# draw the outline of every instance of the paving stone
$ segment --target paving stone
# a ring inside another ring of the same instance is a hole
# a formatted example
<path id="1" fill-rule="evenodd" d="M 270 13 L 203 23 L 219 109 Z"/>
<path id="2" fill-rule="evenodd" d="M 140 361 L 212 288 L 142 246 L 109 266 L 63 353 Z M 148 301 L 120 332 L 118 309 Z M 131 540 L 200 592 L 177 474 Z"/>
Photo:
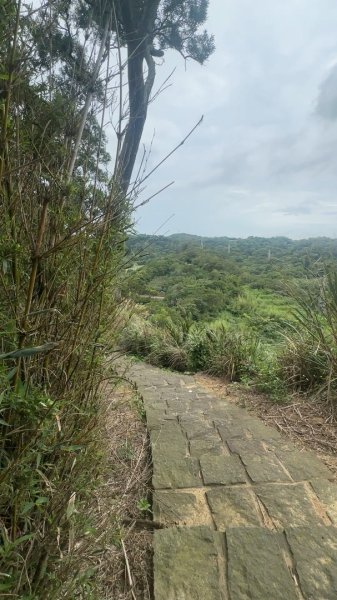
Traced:
<path id="1" fill-rule="evenodd" d="M 219 580 L 218 553 L 216 545 L 216 533 L 207 528 L 177 529 L 157 530 L 154 535 L 154 593 L 156 600 L 224 600 L 220 589 Z"/>
<path id="2" fill-rule="evenodd" d="M 260 454 L 252 454 L 240 453 L 241 458 L 247 470 L 248 474 L 254 483 L 265 482 L 291 481 L 291 479 L 284 470 L 274 454 L 270 452 L 263 452 Z"/>
<path id="3" fill-rule="evenodd" d="M 206 493 L 209 504 L 217 529 L 224 532 L 228 527 L 233 527 L 244 526 L 248 527 L 260 525 L 260 520 L 257 508 L 257 504 L 254 499 L 253 493 L 248 489 L 243 486 L 228 488 L 215 488 L 210 490 Z"/>
<path id="4" fill-rule="evenodd" d="M 199 458 L 204 455 L 229 455 L 228 451 L 223 444 L 218 434 L 215 431 L 210 433 L 207 432 L 203 435 L 192 439 L 189 443 L 191 457 Z"/>
<path id="5" fill-rule="evenodd" d="M 287 452 L 297 452 L 298 450 L 294 444 L 286 439 L 281 438 L 279 439 L 270 439 L 261 441 L 261 443 L 267 450 L 275 452 L 275 453 L 280 452 L 286 451 Z"/>
<path id="6" fill-rule="evenodd" d="M 146 422 L 148 430 L 156 429 L 160 429 L 162 426 L 164 420 L 164 416 L 165 414 L 163 409 L 156 409 L 147 407 L 146 410 Z"/>
<path id="7" fill-rule="evenodd" d="M 337 600 L 337 533 L 331 523 L 337 523 L 337 486 L 330 482 L 331 474 L 313 453 L 301 452 L 292 444 L 281 437 L 278 431 L 265 425 L 242 408 L 213 396 L 199 386 L 193 377 L 166 372 L 137 362 L 131 370 L 144 399 L 152 448 L 154 468 L 154 483 L 153 505 L 154 519 L 168 525 L 167 529 L 154 532 L 155 600 L 229 600 L 320 600 Z M 292 556 L 301 584 L 302 595 L 295 586 L 295 581 L 289 572 Z M 254 484 L 247 486 L 242 461 Z M 272 522 L 283 533 L 266 529 Z M 227 535 L 228 565 L 223 553 Z M 285 543 L 284 528 L 291 550 Z M 224 584 L 228 572 L 228 590 Z"/>
<path id="8" fill-rule="evenodd" d="M 182 428 L 186 433 L 189 440 L 204 434 L 210 432 L 214 431 L 214 428 L 207 422 L 201 418 L 197 419 L 193 419 L 186 417 L 181 417 L 180 421 Z"/>
<path id="9" fill-rule="evenodd" d="M 318 497 L 323 503 L 326 509 L 327 513 L 331 520 L 334 525 L 337 525 L 337 487 L 336 483 L 329 482 L 323 479 L 319 480 L 318 479 L 311 482 L 313 488 Z"/>
<path id="10" fill-rule="evenodd" d="M 276 527 L 283 528 L 290 524 L 294 526 L 299 526 L 315 524 L 319 523 L 324 524 L 324 518 L 321 512 L 316 510 L 309 497 L 308 492 L 304 485 L 305 484 L 287 485 L 276 484 L 274 485 L 257 486 L 254 488 L 257 495 L 264 505 L 269 515 L 272 519 Z"/>
<path id="11" fill-rule="evenodd" d="M 328 478 L 332 476 L 331 472 L 323 463 L 319 458 L 312 453 L 305 451 L 294 450 L 289 452 L 285 451 L 276 451 L 277 455 L 291 476 L 295 481 L 302 481 L 317 478 Z"/>
<path id="12" fill-rule="evenodd" d="M 159 460 L 169 452 L 172 457 L 184 457 L 187 453 L 187 440 L 180 427 L 177 421 L 164 421 L 161 428 L 150 431 L 150 437 L 152 449 L 152 456 Z"/>
<path id="13" fill-rule="evenodd" d="M 168 409 L 173 412 L 176 412 L 177 414 L 190 413 L 192 409 L 190 401 L 187 400 L 182 402 L 181 400 L 169 400 L 167 401 Z"/>
<path id="14" fill-rule="evenodd" d="M 317 527 L 290 528 L 286 530 L 286 535 L 293 554 L 302 592 L 306 600 L 336 600 L 337 594 L 337 530 L 333 527 Z"/>
<path id="15" fill-rule="evenodd" d="M 248 413 L 239 407 L 233 404 L 227 403 L 223 401 L 214 398 L 213 405 L 214 415 L 215 419 L 218 411 L 219 413 L 219 417 L 220 421 L 225 415 L 226 420 L 238 420 L 238 421 L 249 418 Z"/>
<path id="16" fill-rule="evenodd" d="M 271 427 L 267 426 L 259 420 L 254 418 L 250 418 L 246 423 L 246 425 L 249 431 L 254 438 L 262 440 L 277 439 L 281 438 L 281 434 L 278 430 Z"/>
<path id="17" fill-rule="evenodd" d="M 203 478 L 205 485 L 211 485 L 215 484 L 222 485 L 227 485 L 239 483 L 245 483 L 247 479 L 245 471 L 240 460 L 237 456 L 225 456 L 202 456 L 200 459 L 200 464 Z"/>
<path id="18" fill-rule="evenodd" d="M 228 551 L 228 585 L 231 599 L 239 600 L 298 600 L 295 585 L 284 558 L 284 543 L 281 535 L 262 528 L 236 528 L 227 530 L 226 535 Z"/>
<path id="19" fill-rule="evenodd" d="M 226 442 L 234 438 L 245 439 L 249 439 L 250 434 L 247 428 L 242 424 L 240 422 L 236 423 L 233 422 L 232 424 L 218 426 L 218 430 L 223 441 Z"/>
<path id="20" fill-rule="evenodd" d="M 168 452 L 166 455 L 162 455 L 159 460 L 154 461 L 153 468 L 153 486 L 155 489 L 176 488 L 194 488 L 202 486 L 202 481 L 200 475 L 199 460 L 192 458 L 172 458 Z"/>
<path id="21" fill-rule="evenodd" d="M 257 440 L 247 439 L 234 438 L 227 441 L 227 444 L 231 451 L 231 452 L 242 455 L 250 455 L 259 454 L 265 451 L 261 441 Z"/>
<path id="22" fill-rule="evenodd" d="M 190 527 L 200 525 L 208 526 L 214 528 L 213 522 L 207 502 L 204 491 L 202 489 L 189 492 L 172 490 L 156 490 L 153 495 L 153 516 L 154 520 L 163 523 L 168 526 L 186 526 Z"/>

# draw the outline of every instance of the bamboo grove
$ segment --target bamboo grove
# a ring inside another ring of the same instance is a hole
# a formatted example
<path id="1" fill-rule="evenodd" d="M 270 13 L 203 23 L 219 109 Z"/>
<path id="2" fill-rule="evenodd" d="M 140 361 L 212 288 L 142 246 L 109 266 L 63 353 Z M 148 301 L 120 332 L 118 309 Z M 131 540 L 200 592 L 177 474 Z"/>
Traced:
<path id="1" fill-rule="evenodd" d="M 98 389 L 105 374 L 104 359 L 113 344 L 121 307 L 118 294 L 118 280 L 124 239 L 129 220 L 130 208 L 127 198 L 120 193 L 116 177 L 108 171 L 109 160 L 104 131 L 107 110 L 115 111 L 119 103 L 113 88 L 117 64 L 109 66 L 107 34 L 94 24 L 82 23 L 79 8 L 67 2 L 48 3 L 30 7 L 13 2 L 1 3 L 1 61 L 0 78 L 1 100 L 1 146 L 0 169 L 1 219 L 1 401 L 1 569 L 0 593 L 19 598 L 75 597 L 89 586 L 76 561 L 76 549 L 86 542 L 90 525 L 84 517 L 83 508 L 95 482 L 98 451 L 95 440 L 98 406 Z M 71 569 L 73 583 L 66 586 Z"/>

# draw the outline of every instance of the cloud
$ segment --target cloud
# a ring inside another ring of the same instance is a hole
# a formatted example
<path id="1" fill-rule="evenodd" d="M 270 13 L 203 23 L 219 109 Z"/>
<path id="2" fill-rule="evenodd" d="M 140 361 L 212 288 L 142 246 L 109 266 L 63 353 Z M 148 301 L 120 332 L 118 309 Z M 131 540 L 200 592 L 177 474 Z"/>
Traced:
<path id="1" fill-rule="evenodd" d="M 335 64 L 330 71 L 328 76 L 323 82 L 320 88 L 319 94 L 317 102 L 316 111 L 317 115 L 327 120 L 337 120 L 337 64 Z"/>
<path id="2" fill-rule="evenodd" d="M 190 63 L 186 71 L 180 58 L 168 52 L 162 70 L 158 67 L 158 87 L 175 65 L 174 83 L 150 107 L 144 140 L 149 144 L 154 127 L 157 133 L 153 143 L 153 161 L 157 162 L 178 143 L 204 113 L 204 121 L 191 138 L 153 176 L 145 193 L 149 195 L 173 179 L 177 184 L 139 213 L 139 230 L 151 232 L 171 214 L 176 213 L 170 224 L 171 230 L 210 235 L 288 235 L 296 237 L 311 235 L 336 235 L 337 230 L 331 217 L 337 213 L 337 40 L 335 29 L 337 18 L 337 3 L 333 0 L 325 0 L 324 11 L 319 0 L 285 0 L 281 2 L 237 0 L 211 0 L 208 29 L 215 33 L 217 49 L 205 67 Z"/>

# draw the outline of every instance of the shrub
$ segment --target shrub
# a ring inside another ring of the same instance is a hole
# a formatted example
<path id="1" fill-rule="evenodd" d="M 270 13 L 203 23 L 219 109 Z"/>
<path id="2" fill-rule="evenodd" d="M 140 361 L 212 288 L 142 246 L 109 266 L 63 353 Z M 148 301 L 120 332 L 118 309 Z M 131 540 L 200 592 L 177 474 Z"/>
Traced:
<path id="1" fill-rule="evenodd" d="M 206 369 L 211 374 L 224 377 L 232 381 L 240 381 L 245 377 L 252 377 L 256 372 L 256 366 L 258 359 L 260 348 L 258 339 L 252 335 L 231 329 L 226 329 L 223 325 L 216 329 L 207 329 L 206 333 L 208 348 L 207 364 Z"/>
<path id="2" fill-rule="evenodd" d="M 318 343 L 310 336 L 307 333 L 301 334 L 297 331 L 292 337 L 287 337 L 283 348 L 278 357 L 279 365 L 279 371 L 287 386 L 292 391 L 312 391 L 315 387 L 324 385 L 328 378 L 331 366 L 329 355 L 319 342 Z"/>

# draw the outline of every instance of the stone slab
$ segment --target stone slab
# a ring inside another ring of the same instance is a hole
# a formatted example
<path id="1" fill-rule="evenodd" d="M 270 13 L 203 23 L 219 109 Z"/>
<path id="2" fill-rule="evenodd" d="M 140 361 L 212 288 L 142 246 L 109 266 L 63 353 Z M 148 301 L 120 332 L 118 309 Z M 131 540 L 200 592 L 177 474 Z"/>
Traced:
<path id="1" fill-rule="evenodd" d="M 190 457 L 184 458 L 172 458 L 170 454 L 166 452 L 166 455 L 161 455 L 160 460 L 154 461 L 153 468 L 153 478 L 152 480 L 154 489 L 164 489 L 169 488 L 173 489 L 186 488 L 196 488 L 202 486 L 202 480 L 200 476 L 199 460 Z"/>
<path id="2" fill-rule="evenodd" d="M 259 526 L 261 523 L 256 502 L 253 495 L 252 491 L 242 486 L 227 488 L 221 487 L 208 490 L 206 494 L 216 527 L 220 531 L 224 531 L 231 527 L 235 527 L 244 526 L 248 527 Z"/>
<path id="3" fill-rule="evenodd" d="M 245 439 L 235 438 L 227 441 L 227 445 L 231 452 L 241 455 L 252 455 L 259 454 L 265 451 L 261 441 L 252 439 Z"/>
<path id="4" fill-rule="evenodd" d="M 218 564 L 218 553 L 216 545 L 215 533 L 207 528 L 178 529 L 173 528 L 165 530 L 156 531 L 154 535 L 154 594 L 156 600 L 223 600 L 223 595 L 220 588 L 220 576 Z"/>
<path id="5" fill-rule="evenodd" d="M 290 528 L 286 530 L 286 535 L 293 554 L 302 592 L 306 600 L 336 600 L 337 596 L 337 529 L 333 527 L 313 527 L 307 528 Z"/>
<path id="6" fill-rule="evenodd" d="M 228 584 L 230 596 L 234 600 L 298 600 L 295 584 L 284 558 L 285 549 L 282 536 L 262 528 L 236 528 L 227 530 L 226 534 L 228 553 Z"/>
<path id="7" fill-rule="evenodd" d="M 222 455 L 218 456 L 206 456 L 208 455 L 200 457 L 200 463 L 203 480 L 205 485 L 229 485 L 239 483 L 246 483 L 247 480 L 245 471 L 238 456 L 226 456 Z"/>
<path id="8" fill-rule="evenodd" d="M 245 466 L 249 476 L 254 483 L 265 482 L 291 481 L 291 479 L 285 471 L 275 455 L 273 453 L 262 451 L 261 454 L 251 454 L 241 453 L 240 456 Z"/>
<path id="9" fill-rule="evenodd" d="M 187 440 L 180 427 L 177 421 L 168 421 L 163 422 L 160 429 L 154 429 L 150 431 L 151 448 L 152 452 L 153 462 L 158 462 L 169 453 L 172 458 L 182 458 L 188 454 Z"/>
<path id="10" fill-rule="evenodd" d="M 322 480 L 317 479 L 311 482 L 313 488 L 318 497 L 323 503 L 326 509 L 328 515 L 334 525 L 337 525 L 337 487 L 336 483 L 333 483 L 322 479 Z"/>
<path id="11" fill-rule="evenodd" d="M 279 484 L 271 485 L 259 485 L 254 488 L 258 497 L 265 507 L 274 524 L 277 528 L 282 529 L 290 524 L 294 526 L 314 525 L 319 523 L 324 525 L 324 518 L 321 511 L 317 510 L 309 496 L 308 491 L 304 484 L 300 483 L 295 485 L 283 485 Z"/>
<path id="12" fill-rule="evenodd" d="M 197 419 L 193 419 L 185 417 L 181 417 L 180 422 L 183 430 L 186 434 L 189 440 L 193 439 L 201 435 L 214 431 L 214 428 L 202 418 Z"/>
<path id="13" fill-rule="evenodd" d="M 312 453 L 305 451 L 294 450 L 289 452 L 280 450 L 282 451 L 276 451 L 276 454 L 292 477 L 294 481 L 302 481 L 317 478 L 328 478 L 332 476 L 331 472 L 323 463 L 319 458 Z"/>
<path id="14" fill-rule="evenodd" d="M 210 512 L 206 499 L 204 491 L 200 489 L 188 492 L 173 490 L 155 490 L 153 496 L 153 517 L 155 521 L 160 522 L 168 526 L 184 526 L 188 527 L 204 525 L 214 529 L 213 521 Z"/>
<path id="15" fill-rule="evenodd" d="M 259 420 L 247 416 L 240 419 L 236 418 L 231 421 L 229 421 L 225 424 L 221 424 L 217 423 L 220 434 L 224 441 L 236 438 L 261 440 L 278 439 L 280 438 L 280 433 L 276 430 L 270 427 L 266 426 Z"/>
<path id="16" fill-rule="evenodd" d="M 245 425 L 239 422 L 233 422 L 232 424 L 222 425 L 218 426 L 218 430 L 223 441 L 226 442 L 229 440 L 236 438 L 243 439 L 250 439 L 250 434 L 248 430 Z"/>
<path id="17" fill-rule="evenodd" d="M 146 422 L 148 430 L 150 431 L 154 429 L 158 429 L 157 430 L 161 428 L 163 424 L 165 414 L 163 409 L 159 408 L 152 408 L 147 407 L 146 410 Z"/>
<path id="18" fill-rule="evenodd" d="M 204 455 L 214 455 L 229 454 L 228 450 L 224 446 L 218 434 L 214 431 L 209 433 L 208 432 L 203 435 L 193 439 L 189 443 L 190 453 L 192 457 L 199 458 Z"/>
<path id="19" fill-rule="evenodd" d="M 266 425 L 263 422 L 256 418 L 251 417 L 246 423 L 248 429 L 250 433 L 255 439 L 266 440 L 270 440 L 272 439 L 274 440 L 282 438 L 280 432 L 276 429 Z"/>

